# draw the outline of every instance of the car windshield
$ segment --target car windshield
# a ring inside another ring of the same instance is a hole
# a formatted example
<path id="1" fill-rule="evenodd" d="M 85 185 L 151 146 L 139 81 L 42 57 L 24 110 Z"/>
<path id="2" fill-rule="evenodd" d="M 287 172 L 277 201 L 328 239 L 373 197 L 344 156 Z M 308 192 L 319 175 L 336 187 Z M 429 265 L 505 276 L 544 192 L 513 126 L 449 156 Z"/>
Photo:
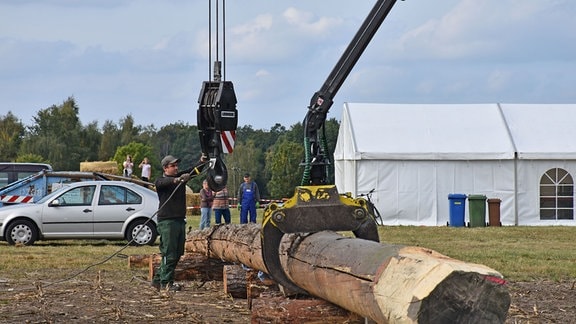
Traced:
<path id="1" fill-rule="evenodd" d="M 69 187 L 69 185 L 63 185 L 62 187 L 45 196 L 36 202 L 37 203 L 43 203 L 53 198 L 53 197 L 58 195 Z"/>

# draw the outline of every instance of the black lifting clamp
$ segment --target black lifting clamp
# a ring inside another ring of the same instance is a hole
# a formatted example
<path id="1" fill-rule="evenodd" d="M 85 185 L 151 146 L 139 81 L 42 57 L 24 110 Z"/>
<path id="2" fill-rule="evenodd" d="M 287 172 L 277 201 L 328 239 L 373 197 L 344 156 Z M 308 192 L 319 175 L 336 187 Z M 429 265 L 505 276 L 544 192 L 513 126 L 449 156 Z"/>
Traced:
<path id="1" fill-rule="evenodd" d="M 233 85 L 231 81 L 221 81 L 219 76 L 213 81 L 204 81 L 202 87 L 198 101 L 199 105 L 197 112 L 197 123 L 200 140 L 202 155 L 210 160 L 210 167 L 207 173 L 207 179 L 209 187 L 214 191 L 220 191 L 226 186 L 228 175 L 227 170 L 222 158 L 222 154 L 226 152 L 222 138 L 227 136 L 226 131 L 233 136 L 237 128 L 238 118 L 238 112 L 236 107 L 237 101 Z M 216 62 L 215 69 L 218 73 L 214 75 L 219 75 L 219 62 Z"/>
<path id="2" fill-rule="evenodd" d="M 379 235 L 374 216 L 369 213 L 365 199 L 339 194 L 335 185 L 323 185 L 319 186 L 301 186 L 296 188 L 294 196 L 281 205 L 272 203 L 265 209 L 261 236 L 263 260 L 270 276 L 281 285 L 295 293 L 305 293 L 305 291 L 290 280 L 281 265 L 279 251 L 281 240 L 284 235 L 290 233 L 313 233 L 326 230 L 335 231 L 352 231 L 359 238 L 379 242 Z"/>

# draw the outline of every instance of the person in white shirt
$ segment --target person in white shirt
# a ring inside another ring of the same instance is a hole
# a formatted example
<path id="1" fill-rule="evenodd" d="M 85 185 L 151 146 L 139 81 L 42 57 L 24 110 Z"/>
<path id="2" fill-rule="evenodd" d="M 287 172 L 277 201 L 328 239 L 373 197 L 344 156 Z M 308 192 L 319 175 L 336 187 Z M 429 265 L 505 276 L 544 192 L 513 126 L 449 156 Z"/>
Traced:
<path id="1" fill-rule="evenodd" d="M 144 157 L 143 161 L 139 164 L 139 168 L 141 169 L 141 180 L 148 182 L 150 182 L 151 174 L 151 166 L 147 157 Z"/>

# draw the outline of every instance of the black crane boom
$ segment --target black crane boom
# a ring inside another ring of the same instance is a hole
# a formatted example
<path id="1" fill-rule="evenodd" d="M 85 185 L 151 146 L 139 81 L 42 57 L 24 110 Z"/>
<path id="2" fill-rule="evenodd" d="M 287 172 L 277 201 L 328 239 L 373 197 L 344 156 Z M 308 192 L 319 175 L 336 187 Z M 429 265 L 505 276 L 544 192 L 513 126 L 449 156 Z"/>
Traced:
<path id="1" fill-rule="evenodd" d="M 397 0 L 378 0 L 367 17 L 319 90 L 312 96 L 304 122 L 304 139 L 305 145 L 304 172 L 301 185 L 321 185 L 330 183 L 331 166 L 330 157 L 326 145 L 322 142 L 324 132 L 320 132 L 324 125 L 329 110 L 333 103 L 333 99 L 344 82 L 394 5 Z"/>

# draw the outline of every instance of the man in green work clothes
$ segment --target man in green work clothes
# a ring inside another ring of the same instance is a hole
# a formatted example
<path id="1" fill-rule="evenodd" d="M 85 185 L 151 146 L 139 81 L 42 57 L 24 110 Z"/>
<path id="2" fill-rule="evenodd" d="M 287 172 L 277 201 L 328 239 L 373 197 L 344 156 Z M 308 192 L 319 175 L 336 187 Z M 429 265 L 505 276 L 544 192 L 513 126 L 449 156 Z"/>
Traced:
<path id="1" fill-rule="evenodd" d="M 174 283 L 175 269 L 181 257 L 184 253 L 186 234 L 185 230 L 186 224 L 186 183 L 191 179 L 191 173 L 199 174 L 201 166 L 206 162 L 202 159 L 195 167 L 179 172 L 178 165 L 180 160 L 171 155 L 168 155 L 162 159 L 161 163 L 163 170 L 162 176 L 157 178 L 155 182 L 156 189 L 159 199 L 159 209 L 157 214 L 158 222 L 157 230 L 160 236 L 160 243 L 159 247 L 162 258 L 159 269 L 155 274 L 151 284 L 153 287 L 170 291 L 177 291 L 181 290 L 181 286 Z"/>

